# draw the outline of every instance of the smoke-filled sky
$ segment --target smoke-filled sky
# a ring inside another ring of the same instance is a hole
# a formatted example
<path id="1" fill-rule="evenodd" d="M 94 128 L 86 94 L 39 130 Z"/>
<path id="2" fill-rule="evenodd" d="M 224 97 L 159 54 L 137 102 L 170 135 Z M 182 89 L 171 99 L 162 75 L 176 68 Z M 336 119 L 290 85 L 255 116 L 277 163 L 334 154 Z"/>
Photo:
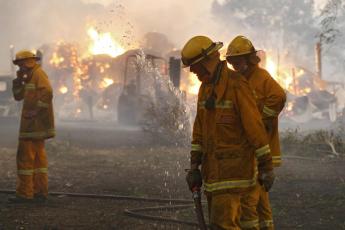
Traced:
<path id="1" fill-rule="evenodd" d="M 113 33 L 116 39 L 126 46 L 135 45 L 145 33 L 152 31 L 166 34 L 176 48 L 180 48 L 191 36 L 202 34 L 210 36 L 212 39 L 227 42 L 236 35 L 240 33 L 252 37 L 254 44 L 266 45 L 250 28 L 243 27 L 231 19 L 231 14 L 228 21 L 218 17 L 218 12 L 224 16 L 225 12 L 218 11 L 219 7 L 230 7 L 226 4 L 232 0 L 159 0 L 52 0 L 0 0 L 0 23 L 1 27 L 0 46 L 0 73 L 8 72 L 10 68 L 9 55 L 9 46 L 13 43 L 16 51 L 24 48 L 35 49 L 46 43 L 50 43 L 59 41 L 76 42 L 86 45 L 88 26 L 92 25 L 105 32 L 109 31 Z M 326 0 L 316 0 L 315 13 Z"/>

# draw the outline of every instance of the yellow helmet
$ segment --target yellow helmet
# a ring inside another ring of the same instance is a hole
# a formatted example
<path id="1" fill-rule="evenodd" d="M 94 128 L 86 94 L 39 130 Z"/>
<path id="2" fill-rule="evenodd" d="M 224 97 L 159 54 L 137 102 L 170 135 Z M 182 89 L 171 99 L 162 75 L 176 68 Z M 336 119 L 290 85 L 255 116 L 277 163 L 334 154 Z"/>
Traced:
<path id="1" fill-rule="evenodd" d="M 223 46 L 223 42 L 214 42 L 209 38 L 205 36 L 196 36 L 192 38 L 184 45 L 184 46 L 181 52 L 181 58 L 183 65 L 183 67 L 188 67 L 199 62 L 213 53 L 217 51 Z"/>
<path id="2" fill-rule="evenodd" d="M 38 60 L 40 59 L 37 55 L 32 52 L 28 50 L 22 50 L 18 52 L 17 52 L 14 60 L 13 61 L 14 64 L 18 64 L 19 61 L 32 58 Z"/>
<path id="3" fill-rule="evenodd" d="M 231 57 L 238 56 L 242 55 L 249 54 L 256 52 L 256 51 L 252 43 L 249 39 L 244 36 L 240 35 L 240 36 L 235 37 L 230 43 L 227 49 L 226 57 Z"/>

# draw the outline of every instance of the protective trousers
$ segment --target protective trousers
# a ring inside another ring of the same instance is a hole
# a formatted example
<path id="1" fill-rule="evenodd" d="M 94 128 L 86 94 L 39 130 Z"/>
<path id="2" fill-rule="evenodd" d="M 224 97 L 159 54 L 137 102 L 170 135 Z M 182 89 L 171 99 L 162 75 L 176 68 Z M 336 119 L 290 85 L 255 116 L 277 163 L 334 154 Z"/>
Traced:
<path id="1" fill-rule="evenodd" d="M 207 195 L 208 206 L 209 216 L 209 220 L 212 230 L 240 230 L 241 202 L 240 204 L 241 197 L 244 193 L 224 193 L 226 194 Z"/>
<path id="2" fill-rule="evenodd" d="M 258 216 L 259 216 L 260 230 L 274 230 L 273 220 L 272 216 L 272 212 L 269 199 L 269 193 L 265 191 L 265 190 L 263 186 L 260 186 L 260 195 L 258 204 L 257 208 Z"/>
<path id="3" fill-rule="evenodd" d="M 17 182 L 16 195 L 24 198 L 31 199 L 36 195 L 47 196 L 48 194 L 48 182 L 47 167 L 48 163 L 44 146 L 44 140 L 19 140 L 19 144 L 17 152 Z"/>
<path id="4" fill-rule="evenodd" d="M 254 190 L 253 190 L 245 196 L 243 198 L 241 201 L 242 214 L 241 217 L 241 228 L 247 230 L 273 230 L 273 224 L 271 207 L 270 206 L 268 192 L 265 191 L 264 187 L 257 183 Z"/>

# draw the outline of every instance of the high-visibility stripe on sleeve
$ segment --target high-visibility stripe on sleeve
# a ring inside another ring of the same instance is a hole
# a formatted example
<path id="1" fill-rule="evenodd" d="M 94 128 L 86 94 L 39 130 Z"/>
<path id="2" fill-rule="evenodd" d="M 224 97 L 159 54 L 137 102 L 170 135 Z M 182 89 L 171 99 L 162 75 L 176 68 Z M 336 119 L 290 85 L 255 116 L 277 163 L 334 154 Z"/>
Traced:
<path id="1" fill-rule="evenodd" d="M 272 227 L 273 225 L 273 220 L 264 220 L 259 222 L 261 223 L 259 224 L 260 228 L 260 229 Z"/>
<path id="2" fill-rule="evenodd" d="M 191 146 L 191 150 L 194 151 L 200 151 L 198 152 L 202 151 L 202 149 L 201 145 L 197 144 L 192 144 Z"/>
<path id="3" fill-rule="evenodd" d="M 263 109 L 263 113 L 268 116 L 273 117 L 274 117 L 278 116 L 278 112 L 274 111 L 276 110 L 271 109 L 266 106 L 264 106 Z"/>
<path id="4" fill-rule="evenodd" d="M 259 226 L 259 220 L 257 219 L 253 220 L 247 221 L 240 221 L 241 230 L 242 229 L 253 229 Z"/>
<path id="5" fill-rule="evenodd" d="M 281 164 L 282 161 L 281 156 L 272 156 L 272 163 L 275 164 Z"/>
<path id="6" fill-rule="evenodd" d="M 216 108 L 224 108 L 224 109 L 228 108 L 232 108 L 233 106 L 233 104 L 231 100 L 223 100 L 225 101 L 220 101 L 220 102 L 216 104 Z"/>
<path id="7" fill-rule="evenodd" d="M 270 153 L 270 149 L 269 145 L 266 145 L 260 148 L 255 151 L 256 157 L 257 158 L 259 158 L 265 155 Z"/>
<path id="8" fill-rule="evenodd" d="M 20 138 L 41 138 L 50 137 L 55 135 L 55 129 L 48 129 L 50 130 L 39 132 L 21 132 L 19 135 Z"/>
<path id="9" fill-rule="evenodd" d="M 229 109 L 233 107 L 233 104 L 231 100 L 226 100 L 218 102 L 215 106 L 217 107 L 215 108 L 228 109 Z M 199 101 L 199 103 L 198 104 L 200 109 L 205 109 L 205 107 L 206 101 Z"/>
<path id="10" fill-rule="evenodd" d="M 25 84 L 24 88 L 25 86 L 25 90 L 35 90 L 36 88 L 35 84 L 33 83 L 29 83 Z"/>
<path id="11" fill-rule="evenodd" d="M 48 173 L 48 169 L 46 168 L 37 168 L 33 171 L 36 173 L 47 174 Z"/>
<path id="12" fill-rule="evenodd" d="M 35 170 L 30 169 L 26 170 L 22 169 L 17 171 L 18 175 L 33 175 L 34 171 Z"/>
<path id="13" fill-rule="evenodd" d="M 49 104 L 47 103 L 45 103 L 39 100 L 37 103 L 37 106 L 40 107 L 45 108 L 49 108 Z"/>

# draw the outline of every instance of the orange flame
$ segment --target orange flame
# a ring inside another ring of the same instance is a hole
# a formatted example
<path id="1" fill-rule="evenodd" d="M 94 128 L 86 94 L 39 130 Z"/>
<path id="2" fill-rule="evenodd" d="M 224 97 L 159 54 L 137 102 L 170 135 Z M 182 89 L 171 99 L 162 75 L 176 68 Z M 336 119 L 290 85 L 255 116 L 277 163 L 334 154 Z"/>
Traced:
<path id="1" fill-rule="evenodd" d="M 55 51 L 52 55 L 52 57 L 50 61 L 50 64 L 57 67 L 64 61 L 64 58 L 60 56 L 58 56 L 58 55 Z"/>
<path id="2" fill-rule="evenodd" d="M 99 33 L 95 28 L 91 27 L 92 28 L 89 28 L 87 32 L 93 43 L 89 45 L 89 52 L 94 55 L 102 54 L 106 54 L 112 57 L 115 57 L 120 55 L 124 53 L 125 49 L 122 47 L 114 40 L 109 32 L 105 33 Z"/>
<path id="3" fill-rule="evenodd" d="M 66 94 L 68 92 L 68 88 L 66 86 L 62 86 L 59 88 L 59 92 L 62 94 Z"/>
<path id="4" fill-rule="evenodd" d="M 114 81 L 114 80 L 110 78 L 106 77 L 105 78 L 104 77 L 100 83 L 100 88 L 104 89 L 105 88 L 106 88 L 115 82 Z"/>
<path id="5" fill-rule="evenodd" d="M 195 73 L 190 72 L 188 76 L 188 78 L 189 82 L 187 91 L 189 94 L 196 95 L 198 94 L 201 83 L 197 76 L 197 75 L 193 74 Z"/>

